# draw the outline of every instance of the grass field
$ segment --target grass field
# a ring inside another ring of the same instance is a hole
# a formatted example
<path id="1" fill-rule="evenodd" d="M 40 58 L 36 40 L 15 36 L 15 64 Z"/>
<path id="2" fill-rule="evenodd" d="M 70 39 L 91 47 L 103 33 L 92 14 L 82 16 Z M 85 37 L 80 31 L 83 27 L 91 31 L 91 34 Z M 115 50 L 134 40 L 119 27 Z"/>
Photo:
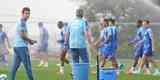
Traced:
<path id="1" fill-rule="evenodd" d="M 33 62 L 32 60 L 33 71 L 35 80 L 61 80 L 61 75 L 59 75 L 58 70 L 58 68 L 56 64 L 59 62 L 55 60 L 50 60 L 49 63 L 49 67 L 47 68 L 41 68 L 37 67 L 38 62 L 36 61 L 38 60 L 34 60 Z M 139 75 L 127 75 L 123 72 L 121 72 L 119 78 L 118 76 L 118 80 L 160 80 L 160 76 L 144 75 L 143 74 Z M 21 67 L 17 73 L 17 80 L 28 80 L 23 66 L 21 66 Z M 65 69 L 66 71 L 65 80 L 72 80 L 70 73 L 71 71 L 70 65 L 66 65 Z M 4 66 L 1 66 L 0 69 L 0 73 L 5 73 L 5 74 L 9 73 L 8 69 L 11 69 Z M 90 79 L 88 80 L 96 80 L 96 74 L 90 73 L 90 77 L 89 77 Z M 131 61 L 129 60 L 122 60 L 121 63 L 123 63 L 127 65 L 130 65 L 131 63 Z M 92 67 L 90 72 L 94 70 L 95 72 L 96 68 L 97 67 Z M 126 70 L 128 67 L 129 66 L 126 66 Z"/>

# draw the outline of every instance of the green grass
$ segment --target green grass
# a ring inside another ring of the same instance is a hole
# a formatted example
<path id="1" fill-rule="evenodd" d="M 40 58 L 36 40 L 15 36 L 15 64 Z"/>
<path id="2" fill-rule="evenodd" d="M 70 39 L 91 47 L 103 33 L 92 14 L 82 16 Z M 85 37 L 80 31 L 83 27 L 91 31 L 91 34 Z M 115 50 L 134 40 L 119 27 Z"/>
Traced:
<path id="1" fill-rule="evenodd" d="M 58 74 L 58 67 L 56 66 L 57 62 L 58 61 L 51 60 L 49 63 L 49 67 L 47 68 L 38 68 L 37 66 L 38 62 L 37 61 L 33 61 L 32 63 L 34 76 L 35 80 L 60 80 L 62 76 Z M 160 80 L 160 76 L 142 75 L 144 74 L 138 75 L 127 75 L 123 72 L 121 72 L 119 78 L 118 76 L 118 80 Z M 25 74 L 25 70 L 23 66 L 20 66 L 22 67 L 18 70 L 17 75 L 17 80 L 28 80 L 27 77 L 26 72 Z M 70 65 L 66 65 L 65 69 L 66 71 L 65 80 L 71 80 L 71 76 L 70 74 L 71 70 Z M 5 73 L 6 75 L 9 71 L 7 70 L 9 69 L 3 66 L 1 66 L 0 69 L 0 73 Z M 127 66 L 126 70 L 128 68 L 131 63 L 131 61 L 126 60 L 124 60 L 120 62 L 122 63 L 122 62 L 127 65 L 126 68 Z M 88 80 L 96 80 L 96 74 L 90 74 L 90 79 Z M 97 69 L 95 67 L 90 69 L 92 70 L 92 71 Z"/>

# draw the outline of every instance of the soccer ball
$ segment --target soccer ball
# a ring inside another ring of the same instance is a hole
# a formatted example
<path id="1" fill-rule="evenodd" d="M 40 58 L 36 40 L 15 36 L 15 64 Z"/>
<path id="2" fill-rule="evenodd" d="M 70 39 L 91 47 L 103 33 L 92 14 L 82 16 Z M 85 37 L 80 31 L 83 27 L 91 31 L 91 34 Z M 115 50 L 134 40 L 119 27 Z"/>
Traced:
<path id="1" fill-rule="evenodd" d="M 0 80 L 8 80 L 7 77 L 7 75 L 5 74 L 1 74 L 0 76 Z"/>

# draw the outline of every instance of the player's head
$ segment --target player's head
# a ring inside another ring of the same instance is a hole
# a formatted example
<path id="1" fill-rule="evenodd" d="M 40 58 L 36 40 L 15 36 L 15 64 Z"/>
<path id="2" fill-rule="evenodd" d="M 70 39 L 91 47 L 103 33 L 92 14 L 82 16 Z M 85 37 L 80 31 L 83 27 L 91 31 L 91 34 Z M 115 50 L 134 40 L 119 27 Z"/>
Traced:
<path id="1" fill-rule="evenodd" d="M 108 19 L 104 18 L 103 21 L 102 25 L 103 27 L 107 27 L 108 25 Z"/>
<path id="2" fill-rule="evenodd" d="M 150 21 L 148 20 L 143 20 L 143 24 L 142 22 L 143 26 L 144 27 L 149 27 L 150 23 Z"/>
<path id="3" fill-rule="evenodd" d="M 0 24 L 0 31 L 2 31 L 3 26 L 4 25 Z"/>
<path id="4" fill-rule="evenodd" d="M 58 21 L 57 24 L 58 28 L 61 29 L 65 26 L 64 25 L 63 21 Z"/>
<path id="5" fill-rule="evenodd" d="M 64 26 L 68 26 L 68 23 L 66 22 L 64 22 Z"/>
<path id="6" fill-rule="evenodd" d="M 76 16 L 80 18 L 82 18 L 84 14 L 84 11 L 81 9 L 77 9 L 76 12 Z"/>
<path id="7" fill-rule="evenodd" d="M 137 19 L 137 23 L 135 24 L 137 24 L 137 28 L 141 27 L 142 25 L 142 23 L 143 21 L 139 19 L 138 21 Z"/>
<path id="8" fill-rule="evenodd" d="M 43 27 L 43 22 L 39 22 L 38 24 L 39 28 Z"/>
<path id="9" fill-rule="evenodd" d="M 116 20 L 114 19 L 111 20 L 111 21 L 114 26 L 116 24 Z"/>
<path id="10" fill-rule="evenodd" d="M 22 14 L 23 19 L 27 20 L 28 18 L 29 20 L 30 14 L 30 8 L 26 7 L 24 7 L 21 12 Z"/>
<path id="11" fill-rule="evenodd" d="M 109 27 L 110 26 L 115 25 L 115 19 L 109 19 L 108 22 Z"/>

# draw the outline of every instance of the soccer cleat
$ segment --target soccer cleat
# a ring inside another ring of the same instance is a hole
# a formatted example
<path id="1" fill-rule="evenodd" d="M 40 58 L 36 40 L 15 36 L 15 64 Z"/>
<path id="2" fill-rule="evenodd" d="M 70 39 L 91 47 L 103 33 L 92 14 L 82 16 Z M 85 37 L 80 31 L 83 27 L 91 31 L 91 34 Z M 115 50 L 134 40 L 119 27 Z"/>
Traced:
<path id="1" fill-rule="evenodd" d="M 64 74 L 64 67 L 60 66 L 60 71 L 58 71 L 62 74 Z"/>
<path id="2" fill-rule="evenodd" d="M 43 63 L 41 63 L 37 66 L 39 67 L 42 67 Z"/>
<path id="3" fill-rule="evenodd" d="M 44 67 L 48 67 L 48 63 L 47 61 L 44 65 Z"/>
<path id="4" fill-rule="evenodd" d="M 149 69 L 145 69 L 145 74 L 147 75 L 151 75 L 151 71 Z"/>
<path id="5" fill-rule="evenodd" d="M 120 70 L 116 70 L 116 73 L 119 77 L 120 73 Z"/>
<path id="6" fill-rule="evenodd" d="M 152 74 L 155 76 L 160 76 L 160 74 L 159 70 L 154 70 L 156 71 Z"/>
<path id="7" fill-rule="evenodd" d="M 129 72 L 134 72 L 135 70 L 134 66 L 133 68 L 132 66 L 129 70 Z"/>
<path id="8" fill-rule="evenodd" d="M 38 67 L 43 67 L 41 66 L 45 63 L 42 61 L 40 61 L 40 65 L 39 63 Z"/>
<path id="9" fill-rule="evenodd" d="M 134 74 L 140 74 L 141 72 L 141 70 L 135 70 L 131 72 Z"/>

